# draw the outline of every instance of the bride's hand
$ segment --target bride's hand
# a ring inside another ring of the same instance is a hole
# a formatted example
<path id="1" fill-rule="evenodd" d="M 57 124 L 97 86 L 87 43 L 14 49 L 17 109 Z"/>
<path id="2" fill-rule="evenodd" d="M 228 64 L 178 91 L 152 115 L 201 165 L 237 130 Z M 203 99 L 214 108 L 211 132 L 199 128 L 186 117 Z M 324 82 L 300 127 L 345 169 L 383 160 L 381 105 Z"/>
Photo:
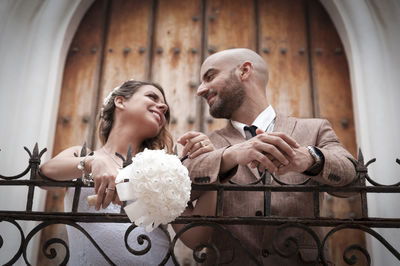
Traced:
<path id="1" fill-rule="evenodd" d="M 184 146 L 184 148 L 182 152 L 182 156 L 190 155 L 189 156 L 189 158 L 192 159 L 204 153 L 209 152 L 215 150 L 215 149 L 213 145 L 207 136 L 203 133 L 194 131 L 191 131 L 186 133 L 178 139 L 178 143 Z"/>
<path id="2" fill-rule="evenodd" d="M 112 202 L 113 204 L 122 206 L 122 202 L 119 198 L 117 191 L 115 194 L 114 192 L 114 196 Z"/>
<path id="3" fill-rule="evenodd" d="M 95 186 L 94 186 L 97 197 L 95 208 L 97 210 L 99 210 L 101 205 L 104 209 L 113 201 L 119 203 L 120 202 L 117 196 L 115 180 L 117 175 L 117 170 L 115 164 L 107 158 L 97 154 L 91 162 L 92 177 L 94 181 Z"/>

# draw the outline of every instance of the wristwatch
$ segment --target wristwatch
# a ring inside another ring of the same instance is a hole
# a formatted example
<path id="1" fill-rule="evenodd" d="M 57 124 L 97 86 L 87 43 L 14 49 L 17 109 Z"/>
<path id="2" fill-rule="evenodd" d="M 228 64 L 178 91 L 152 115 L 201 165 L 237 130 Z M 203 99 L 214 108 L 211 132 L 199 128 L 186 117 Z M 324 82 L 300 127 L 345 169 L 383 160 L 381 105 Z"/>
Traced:
<path id="1" fill-rule="evenodd" d="M 304 170 L 303 174 L 311 176 L 315 176 L 319 174 L 322 170 L 324 165 L 324 161 L 325 161 L 323 153 L 317 148 L 313 146 L 307 146 L 307 148 L 310 154 L 313 158 L 314 160 L 314 164 L 305 171 Z"/>

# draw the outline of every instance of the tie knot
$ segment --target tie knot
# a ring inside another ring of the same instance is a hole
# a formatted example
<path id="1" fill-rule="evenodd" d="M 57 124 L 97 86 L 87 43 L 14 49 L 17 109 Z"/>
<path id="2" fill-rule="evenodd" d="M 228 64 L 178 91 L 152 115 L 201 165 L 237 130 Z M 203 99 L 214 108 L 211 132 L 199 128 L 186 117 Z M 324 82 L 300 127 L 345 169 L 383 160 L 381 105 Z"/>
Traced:
<path id="1" fill-rule="evenodd" d="M 251 138 L 252 137 L 256 136 L 256 132 L 257 126 L 252 125 L 250 126 L 245 126 L 244 129 L 245 133 L 248 132 L 251 134 Z"/>

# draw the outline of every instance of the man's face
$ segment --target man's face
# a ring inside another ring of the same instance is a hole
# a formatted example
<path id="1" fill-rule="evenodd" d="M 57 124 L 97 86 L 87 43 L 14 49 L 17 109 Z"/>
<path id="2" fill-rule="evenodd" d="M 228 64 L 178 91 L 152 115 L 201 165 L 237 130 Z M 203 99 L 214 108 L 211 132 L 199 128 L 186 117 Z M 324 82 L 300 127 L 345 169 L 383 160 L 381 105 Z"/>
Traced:
<path id="1" fill-rule="evenodd" d="M 243 104 L 245 93 L 243 86 L 235 74 L 235 68 L 231 69 L 230 70 L 222 67 L 220 68 L 216 65 L 208 67 L 207 62 L 202 66 L 202 83 L 199 87 L 197 92 L 198 96 L 205 98 L 210 108 L 210 113 L 213 117 L 230 119 L 235 111 Z"/>

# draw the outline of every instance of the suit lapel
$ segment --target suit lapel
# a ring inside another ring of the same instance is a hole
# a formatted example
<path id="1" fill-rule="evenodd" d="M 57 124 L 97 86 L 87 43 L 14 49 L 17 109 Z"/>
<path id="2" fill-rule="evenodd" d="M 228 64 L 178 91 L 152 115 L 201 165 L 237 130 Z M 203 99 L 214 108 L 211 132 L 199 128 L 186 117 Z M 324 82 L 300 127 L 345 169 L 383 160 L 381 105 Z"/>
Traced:
<path id="1" fill-rule="evenodd" d="M 273 132 L 282 132 L 287 134 L 291 136 L 292 135 L 296 124 L 296 120 L 292 118 L 285 116 L 279 113 L 277 113 L 276 117 L 275 124 Z"/>
<path id="2" fill-rule="evenodd" d="M 238 131 L 233 127 L 231 122 L 229 120 L 226 126 L 226 127 L 221 130 L 221 134 L 227 141 L 230 145 L 233 145 L 241 143 L 245 140 L 239 131 Z"/>

